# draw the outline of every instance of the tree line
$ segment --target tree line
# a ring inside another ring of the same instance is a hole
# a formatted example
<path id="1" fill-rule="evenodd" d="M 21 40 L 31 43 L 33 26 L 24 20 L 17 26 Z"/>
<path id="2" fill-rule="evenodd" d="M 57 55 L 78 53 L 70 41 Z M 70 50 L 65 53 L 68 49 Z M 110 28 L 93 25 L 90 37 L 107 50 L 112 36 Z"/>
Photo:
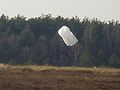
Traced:
<path id="1" fill-rule="evenodd" d="M 113 21 L 101 21 L 97 19 L 90 19 L 85 17 L 84 19 L 80 19 L 80 18 L 76 16 L 71 18 L 65 18 L 60 16 L 54 17 L 53 18 L 50 14 L 46 15 L 42 15 L 39 17 L 26 19 L 26 17 L 18 15 L 18 16 L 10 18 L 6 16 L 4 14 L 0 16 L 0 63 L 15 64 L 31 64 L 46 65 L 67 66 L 76 66 L 91 67 L 95 66 L 100 67 L 100 66 L 111 67 L 120 67 L 120 25 L 119 21 L 111 20 Z M 58 34 L 57 31 L 64 25 L 68 26 L 77 38 L 79 42 L 75 45 L 71 47 L 66 46 L 61 38 Z"/>

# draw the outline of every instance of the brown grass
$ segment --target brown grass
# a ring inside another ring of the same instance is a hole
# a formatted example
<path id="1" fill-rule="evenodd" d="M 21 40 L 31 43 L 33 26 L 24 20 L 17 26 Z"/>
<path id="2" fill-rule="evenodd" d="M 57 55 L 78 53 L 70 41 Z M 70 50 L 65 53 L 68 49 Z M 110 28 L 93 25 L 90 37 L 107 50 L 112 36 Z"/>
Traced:
<path id="1" fill-rule="evenodd" d="M 72 67 L 62 67 L 44 66 L 23 66 L 18 66 L 4 65 L 0 67 L 0 90 L 120 90 L 120 69 L 106 68 L 95 68 L 97 69 L 92 68 L 88 68 Z"/>

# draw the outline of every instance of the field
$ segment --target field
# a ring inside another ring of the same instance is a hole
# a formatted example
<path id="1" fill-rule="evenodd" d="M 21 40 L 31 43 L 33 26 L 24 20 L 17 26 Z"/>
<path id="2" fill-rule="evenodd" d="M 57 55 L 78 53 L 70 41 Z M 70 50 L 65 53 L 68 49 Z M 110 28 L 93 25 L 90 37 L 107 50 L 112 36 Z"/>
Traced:
<path id="1" fill-rule="evenodd" d="M 104 68 L 89 68 L 71 67 L 62 67 L 44 66 L 20 66 L 2 65 L 1 63 L 0 68 L 0 90 L 120 90 L 120 69 Z"/>

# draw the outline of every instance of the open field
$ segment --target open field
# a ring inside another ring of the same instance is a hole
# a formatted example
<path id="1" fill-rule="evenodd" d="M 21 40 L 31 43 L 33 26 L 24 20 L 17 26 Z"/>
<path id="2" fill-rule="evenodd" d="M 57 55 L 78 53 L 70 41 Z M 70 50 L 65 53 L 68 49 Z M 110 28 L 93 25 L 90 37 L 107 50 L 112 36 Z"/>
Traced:
<path id="1" fill-rule="evenodd" d="M 0 90 L 120 90 L 120 69 L 100 68 L 88 68 L 70 67 L 62 67 L 44 66 L 18 66 L 2 65 L 1 63 L 0 68 Z"/>

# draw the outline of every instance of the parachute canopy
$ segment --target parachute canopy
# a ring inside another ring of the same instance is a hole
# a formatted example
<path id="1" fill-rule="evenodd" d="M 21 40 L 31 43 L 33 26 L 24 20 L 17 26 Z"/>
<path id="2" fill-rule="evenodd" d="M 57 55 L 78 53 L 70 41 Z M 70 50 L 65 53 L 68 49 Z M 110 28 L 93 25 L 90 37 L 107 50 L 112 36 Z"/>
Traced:
<path id="1" fill-rule="evenodd" d="M 58 31 L 58 33 L 62 38 L 64 42 L 67 46 L 71 46 L 75 45 L 78 41 L 74 35 L 67 26 L 65 26 L 61 27 Z"/>

